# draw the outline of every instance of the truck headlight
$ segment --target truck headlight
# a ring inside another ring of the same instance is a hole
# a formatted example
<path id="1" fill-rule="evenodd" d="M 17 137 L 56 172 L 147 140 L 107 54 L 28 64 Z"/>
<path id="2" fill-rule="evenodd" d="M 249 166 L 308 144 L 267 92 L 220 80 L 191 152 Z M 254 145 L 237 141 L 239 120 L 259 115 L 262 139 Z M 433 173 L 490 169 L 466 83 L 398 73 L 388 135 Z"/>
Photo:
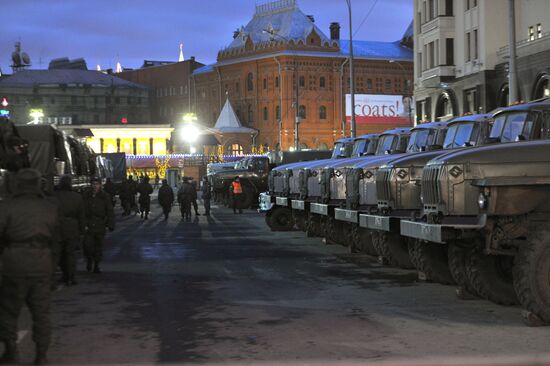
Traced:
<path id="1" fill-rule="evenodd" d="M 482 193 L 479 194 L 478 199 L 478 204 L 480 209 L 486 209 L 488 205 L 488 198 L 486 194 L 482 192 Z"/>

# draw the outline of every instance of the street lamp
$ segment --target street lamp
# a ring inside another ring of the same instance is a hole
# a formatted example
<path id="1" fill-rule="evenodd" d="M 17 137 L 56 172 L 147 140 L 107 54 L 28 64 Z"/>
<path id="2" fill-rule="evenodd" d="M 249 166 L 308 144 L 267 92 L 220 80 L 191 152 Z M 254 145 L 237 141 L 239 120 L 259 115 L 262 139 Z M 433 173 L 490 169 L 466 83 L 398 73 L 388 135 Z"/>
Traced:
<path id="1" fill-rule="evenodd" d="M 295 56 L 294 61 L 294 67 L 295 91 L 295 112 L 294 145 L 294 149 L 298 151 L 300 150 L 299 125 L 301 121 L 299 103 L 299 91 L 298 68 L 298 64 Z M 286 42 L 289 42 L 289 39 L 285 37 L 280 35 L 273 30 L 269 29 L 263 29 L 262 32 L 270 35 L 273 37 L 278 37 Z M 280 116 L 281 120 L 280 124 L 280 128 L 282 131 L 282 104 L 281 102 L 280 111 Z M 282 82 L 282 80 L 279 81 Z"/>
<path id="2" fill-rule="evenodd" d="M 402 70 L 405 77 L 405 81 L 406 85 L 405 92 L 408 96 L 412 98 L 413 94 L 413 93 L 411 89 L 411 85 L 410 81 L 407 77 L 407 71 L 403 65 L 400 62 L 390 58 L 389 63 L 393 63 L 398 65 L 401 69 Z M 408 114 L 410 126 L 413 127 L 412 110 L 412 100 L 411 98 L 411 103 L 409 106 Z"/>
<path id="3" fill-rule="evenodd" d="M 351 0 L 346 0 L 348 8 L 349 23 L 350 41 L 350 56 L 349 60 L 350 64 L 350 80 L 351 112 L 351 137 L 354 138 L 356 137 L 356 127 L 355 104 L 354 76 L 354 68 L 353 39 L 352 16 L 352 7 Z"/>

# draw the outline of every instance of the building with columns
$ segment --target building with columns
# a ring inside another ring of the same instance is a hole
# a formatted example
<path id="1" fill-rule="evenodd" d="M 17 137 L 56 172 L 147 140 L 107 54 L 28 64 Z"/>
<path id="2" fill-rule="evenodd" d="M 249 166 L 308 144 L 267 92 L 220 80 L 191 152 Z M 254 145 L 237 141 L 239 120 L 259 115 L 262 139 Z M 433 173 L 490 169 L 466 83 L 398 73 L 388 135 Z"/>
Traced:
<path id="1" fill-rule="evenodd" d="M 499 0 L 414 0 L 414 40 L 415 68 L 414 73 L 417 120 L 444 120 L 466 113 L 486 113 L 496 108 L 509 105 L 508 73 L 509 69 L 509 1 Z M 550 0 L 515 0 L 515 15 L 518 85 L 518 100 L 528 101 L 550 96 Z"/>
<path id="2" fill-rule="evenodd" d="M 279 0 L 256 6 L 255 14 L 248 24 L 234 33 L 233 39 L 226 48 L 219 51 L 216 63 L 196 69 L 191 76 L 194 94 L 192 102 L 200 124 L 212 128 L 228 98 L 242 126 L 259 131 L 253 138 L 249 138 L 247 146 L 239 146 L 221 141 L 228 153 L 235 149 L 249 151 L 253 143 L 257 146 L 267 146 L 271 149 L 289 150 L 295 143 L 295 123 L 298 117 L 298 135 L 300 148 L 329 149 L 335 140 L 349 134 L 349 127 L 346 123 L 345 110 L 345 96 L 349 91 L 349 67 L 350 41 L 340 39 L 340 26 L 336 23 L 331 24 L 328 37 L 315 23 L 314 16 L 304 14 L 298 6 L 296 0 Z M 412 28 L 407 31 L 402 39 L 394 42 L 354 41 L 356 94 L 412 95 Z M 386 124 L 358 124 L 358 134 L 382 131 L 395 126 Z"/>

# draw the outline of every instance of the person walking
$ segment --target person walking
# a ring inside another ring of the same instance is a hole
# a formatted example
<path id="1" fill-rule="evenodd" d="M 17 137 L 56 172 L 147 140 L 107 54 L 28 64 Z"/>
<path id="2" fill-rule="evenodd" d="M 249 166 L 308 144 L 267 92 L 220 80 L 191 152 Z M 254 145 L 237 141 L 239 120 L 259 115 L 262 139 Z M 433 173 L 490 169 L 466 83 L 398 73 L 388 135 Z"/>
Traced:
<path id="1" fill-rule="evenodd" d="M 160 177 L 159 177 L 158 173 L 156 173 L 155 178 L 154 184 L 154 188 L 157 189 L 159 188 L 160 181 Z"/>
<path id="2" fill-rule="evenodd" d="M 164 218 L 165 216 L 165 221 L 168 220 L 169 214 L 171 212 L 171 208 L 174 201 L 174 194 L 172 188 L 168 184 L 167 179 L 162 179 L 162 185 L 159 190 L 158 197 L 158 201 L 163 210 Z"/>
<path id="3" fill-rule="evenodd" d="M 196 181 L 192 178 L 194 177 L 190 177 L 190 184 L 191 184 L 193 188 L 192 203 L 195 213 L 196 216 L 200 216 L 200 213 L 198 212 L 197 193 L 198 190 Z"/>
<path id="4" fill-rule="evenodd" d="M 149 183 L 149 179 L 146 175 L 136 189 L 139 194 L 139 200 L 138 198 L 139 205 L 139 209 L 141 214 L 141 218 L 146 220 L 148 219 L 148 215 L 150 211 L 150 200 L 151 202 L 150 196 L 153 192 L 153 188 Z"/>
<path id="5" fill-rule="evenodd" d="M 191 217 L 191 205 L 193 197 L 193 186 L 189 183 L 189 179 L 187 177 L 183 177 L 183 182 L 181 186 L 178 191 L 177 197 L 180 207 L 180 211 L 182 216 L 186 221 L 190 221 Z"/>
<path id="6" fill-rule="evenodd" d="M 122 216 L 126 216 L 129 215 L 131 208 L 130 186 L 128 179 L 124 178 L 121 184 L 120 189 L 119 196 L 121 203 L 121 204 L 123 211 Z"/>
<path id="7" fill-rule="evenodd" d="M 51 248 L 59 237 L 59 219 L 58 208 L 44 197 L 40 190 L 40 173 L 33 169 L 24 168 L 16 174 L 17 190 L 12 198 L 0 202 L 0 253 L 2 253 L 2 280 L 0 286 L 0 339 L 4 344 L 4 352 L 0 359 L 0 363 L 18 363 L 17 339 L 18 335 L 17 326 L 19 314 L 24 304 L 28 305 L 33 321 L 33 340 L 36 345 L 35 364 L 47 364 L 47 352 L 50 342 L 51 335 L 50 312 L 50 284 L 52 272 L 52 262 Z"/>
<path id="8" fill-rule="evenodd" d="M 116 188 L 111 179 L 112 178 L 106 178 L 105 184 L 103 186 L 103 191 L 108 194 L 110 195 L 111 199 L 112 206 L 115 207 L 116 202 L 115 198 L 116 194 Z"/>
<path id="9" fill-rule="evenodd" d="M 236 215 L 238 208 L 239 214 L 243 213 L 242 209 L 240 206 L 242 194 L 243 193 L 242 186 L 240 182 L 240 177 L 236 176 L 232 183 L 230 187 L 230 191 L 232 198 L 232 203 L 233 211 Z"/>
<path id="10" fill-rule="evenodd" d="M 129 188 L 128 195 L 130 207 L 130 211 L 134 210 L 136 215 L 140 212 L 136 203 L 136 197 L 138 184 L 136 180 L 133 179 L 132 175 L 130 175 L 128 181 Z"/>
<path id="11" fill-rule="evenodd" d="M 102 190 L 101 181 L 97 178 L 92 181 L 92 190 L 85 193 L 84 200 L 84 208 L 86 223 L 86 229 L 84 243 L 84 252 L 87 263 L 86 268 L 88 272 L 91 272 L 93 267 L 93 273 L 101 273 L 100 266 L 103 254 L 104 238 L 107 227 L 112 232 L 115 227 L 114 213 L 109 195 Z"/>
<path id="12" fill-rule="evenodd" d="M 80 194 L 72 190 L 72 181 L 70 176 L 64 176 L 60 178 L 59 189 L 54 193 L 59 203 L 60 215 L 60 257 L 61 267 L 63 274 L 63 281 L 68 286 L 77 284 L 75 279 L 76 269 L 76 261 L 75 252 L 79 244 L 80 238 L 84 235 L 85 227 L 84 201 Z"/>
<path id="13" fill-rule="evenodd" d="M 203 184 L 201 190 L 203 203 L 205 210 L 205 216 L 210 216 L 211 202 L 212 193 L 211 190 L 211 185 L 209 181 L 207 176 L 203 176 Z"/>

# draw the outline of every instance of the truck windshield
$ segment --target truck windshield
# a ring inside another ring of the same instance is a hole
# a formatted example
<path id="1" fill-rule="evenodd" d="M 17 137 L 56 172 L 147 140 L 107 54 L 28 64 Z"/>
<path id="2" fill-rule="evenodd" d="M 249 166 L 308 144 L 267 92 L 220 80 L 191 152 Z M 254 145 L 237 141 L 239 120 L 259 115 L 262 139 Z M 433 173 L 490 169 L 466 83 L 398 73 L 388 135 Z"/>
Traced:
<path id="1" fill-rule="evenodd" d="M 341 157 L 349 157 L 351 152 L 351 144 L 347 144 L 343 142 L 338 142 L 334 145 L 334 149 L 331 158 L 333 159 Z"/>
<path id="2" fill-rule="evenodd" d="M 422 128 L 424 129 L 419 129 L 412 132 L 409 141 L 407 148 L 407 152 L 417 152 L 421 151 L 423 147 L 426 147 L 434 144 L 436 135 L 435 130 L 426 128 Z"/>
<path id="3" fill-rule="evenodd" d="M 462 147 L 469 142 L 475 143 L 473 136 L 474 128 L 474 123 L 457 123 L 448 128 L 445 140 L 443 146 L 444 149 L 449 149 L 453 148 Z"/>
<path id="4" fill-rule="evenodd" d="M 358 156 L 363 153 L 367 153 L 370 144 L 370 140 L 366 139 L 362 139 L 355 141 L 355 142 L 353 147 L 352 156 Z"/>
<path id="5" fill-rule="evenodd" d="M 530 136 L 534 121 L 534 114 L 526 112 L 517 112 L 515 113 L 508 113 L 502 114 L 496 118 L 490 134 L 490 138 L 500 138 L 500 142 L 512 142 L 517 140 L 519 136 L 523 136 L 528 139 Z"/>
<path id="6" fill-rule="evenodd" d="M 376 155 L 382 155 L 386 153 L 387 151 L 391 151 L 393 148 L 395 140 L 396 141 L 398 137 L 395 135 L 385 135 L 380 138 L 378 146 L 376 153 Z"/>

